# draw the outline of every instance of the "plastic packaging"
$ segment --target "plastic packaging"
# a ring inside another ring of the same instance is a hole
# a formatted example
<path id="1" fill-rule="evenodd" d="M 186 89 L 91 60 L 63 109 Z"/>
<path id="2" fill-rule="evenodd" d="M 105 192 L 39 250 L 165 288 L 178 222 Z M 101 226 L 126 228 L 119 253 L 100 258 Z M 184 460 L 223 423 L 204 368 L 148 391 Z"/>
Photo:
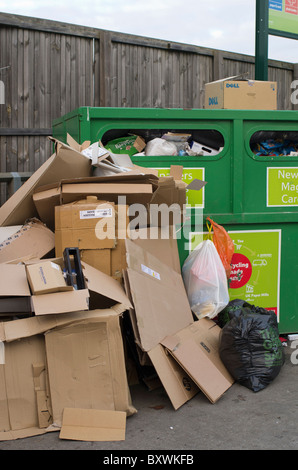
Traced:
<path id="1" fill-rule="evenodd" d="M 145 155 L 148 156 L 161 156 L 168 155 L 173 156 L 178 154 L 176 145 L 162 138 L 154 138 L 147 143 L 145 150 Z"/>
<path id="2" fill-rule="evenodd" d="M 182 274 L 192 312 L 199 318 L 205 317 L 214 318 L 228 304 L 229 300 L 228 286 L 226 274 L 224 267 L 214 244 L 211 240 L 205 240 L 200 243 L 196 249 L 192 251 L 185 261 L 182 268 Z"/>

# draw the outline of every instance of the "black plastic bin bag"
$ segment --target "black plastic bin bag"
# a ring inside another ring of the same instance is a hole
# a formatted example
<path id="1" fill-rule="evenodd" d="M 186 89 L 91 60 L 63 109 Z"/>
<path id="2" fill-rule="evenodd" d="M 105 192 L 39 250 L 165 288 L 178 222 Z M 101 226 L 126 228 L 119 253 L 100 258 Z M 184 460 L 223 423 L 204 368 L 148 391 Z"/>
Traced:
<path id="1" fill-rule="evenodd" d="M 279 338 L 278 324 L 275 312 L 251 305 L 244 301 L 237 299 L 230 302 L 226 308 L 224 313 L 226 322 L 222 328 L 219 351 L 221 359 L 224 364 L 230 373 L 237 382 L 256 392 L 261 390 L 270 384 L 279 373 L 284 362 L 285 358 L 282 344 Z"/>

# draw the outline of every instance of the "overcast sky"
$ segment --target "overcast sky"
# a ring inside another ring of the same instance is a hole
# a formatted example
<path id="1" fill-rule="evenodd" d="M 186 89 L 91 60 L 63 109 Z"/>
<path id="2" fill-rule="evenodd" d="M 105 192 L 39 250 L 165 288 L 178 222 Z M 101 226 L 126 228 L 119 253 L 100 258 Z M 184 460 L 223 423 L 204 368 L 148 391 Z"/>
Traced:
<path id="1" fill-rule="evenodd" d="M 255 0 L 0 0 L 0 11 L 2 12 L 53 20 L 125 33 L 189 44 L 251 55 L 255 56 Z M 273 36 L 269 36 L 269 58 L 291 62 L 298 62 L 298 40 L 292 40 Z"/>

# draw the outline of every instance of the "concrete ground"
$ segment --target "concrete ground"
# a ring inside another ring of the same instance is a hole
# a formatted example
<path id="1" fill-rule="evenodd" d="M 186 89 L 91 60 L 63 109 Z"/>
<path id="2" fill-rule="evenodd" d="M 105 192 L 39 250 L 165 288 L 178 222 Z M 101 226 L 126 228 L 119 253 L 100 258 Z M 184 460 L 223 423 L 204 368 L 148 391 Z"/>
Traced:
<path id="1" fill-rule="evenodd" d="M 298 450 L 298 366 L 293 363 L 291 355 L 296 352 L 288 342 L 285 352 L 286 361 L 279 374 L 272 383 L 263 390 L 256 393 L 236 383 L 213 405 L 201 392 L 178 410 L 174 410 L 163 388 L 150 391 L 143 385 L 131 386 L 132 401 L 139 413 L 127 419 L 125 441 L 117 442 L 89 442 L 61 440 L 58 432 L 53 432 L 40 436 L 10 441 L 0 441 L 0 450 L 101 450 L 96 456 L 97 464 L 112 452 L 119 458 L 123 455 L 134 455 L 134 451 L 141 450 L 149 452 L 154 451 L 171 451 L 196 455 L 196 450 Z"/>

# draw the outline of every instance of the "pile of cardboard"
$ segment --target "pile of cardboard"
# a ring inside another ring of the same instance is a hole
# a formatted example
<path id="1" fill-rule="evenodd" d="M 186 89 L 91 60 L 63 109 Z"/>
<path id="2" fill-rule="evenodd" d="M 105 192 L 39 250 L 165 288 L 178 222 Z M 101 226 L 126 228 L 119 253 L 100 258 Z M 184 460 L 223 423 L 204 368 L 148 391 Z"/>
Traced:
<path id="1" fill-rule="evenodd" d="M 91 143 L 80 146 L 69 137 L 70 146 L 53 139 L 55 152 L 0 209 L 0 258 L 2 278 L 0 285 L 0 375 L 0 439 L 14 439 L 59 430 L 59 438 L 89 440 L 117 440 L 125 438 L 126 418 L 138 412 L 131 403 L 127 338 L 123 331 L 123 321 L 129 319 L 138 366 L 149 365 L 153 367 L 175 410 L 201 390 L 214 404 L 232 384 L 233 380 L 220 360 L 218 352 L 220 328 L 211 320 L 205 318 L 195 322 L 182 279 L 175 231 L 169 221 L 167 227 L 157 219 L 154 238 L 149 238 L 148 219 L 138 219 L 138 226 L 133 225 L 130 210 L 134 204 L 141 204 L 148 209 L 154 204 L 175 204 L 182 208 L 185 203 L 186 186 L 181 179 L 181 171 L 174 167 L 169 178 L 158 178 L 155 171 L 113 161 L 113 155 L 103 152 L 103 158 L 96 156 L 95 167 Z M 105 163 L 112 175 L 93 176 L 98 163 Z M 197 190 L 203 186 L 198 181 Z"/>

